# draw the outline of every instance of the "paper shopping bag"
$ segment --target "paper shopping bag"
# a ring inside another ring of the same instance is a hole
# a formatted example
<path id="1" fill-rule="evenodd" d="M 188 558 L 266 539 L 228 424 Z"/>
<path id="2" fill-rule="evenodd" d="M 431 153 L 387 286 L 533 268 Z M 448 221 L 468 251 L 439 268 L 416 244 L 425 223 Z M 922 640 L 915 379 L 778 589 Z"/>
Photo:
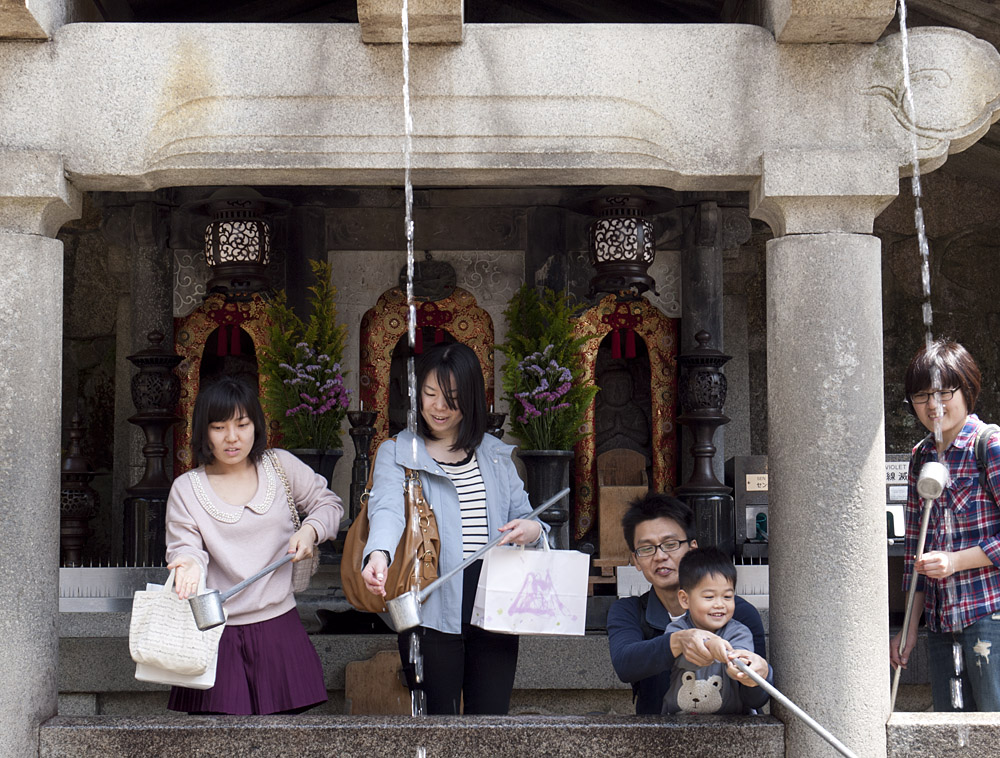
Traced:
<path id="1" fill-rule="evenodd" d="M 495 547 L 486 553 L 475 599 L 471 623 L 489 631 L 527 635 L 584 635 L 585 629 L 589 556 L 577 551 L 563 550 L 527 550 L 522 547 Z"/>

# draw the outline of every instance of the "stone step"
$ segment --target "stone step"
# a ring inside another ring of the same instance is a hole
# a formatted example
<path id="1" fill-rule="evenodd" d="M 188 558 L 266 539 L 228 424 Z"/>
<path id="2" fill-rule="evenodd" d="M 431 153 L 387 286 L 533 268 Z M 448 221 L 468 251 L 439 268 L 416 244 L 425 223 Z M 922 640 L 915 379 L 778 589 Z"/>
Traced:
<path id="1" fill-rule="evenodd" d="M 206 758 L 220 756 L 227 758 L 353 758 L 414 757 L 422 746 L 427 758 L 526 758 L 533 755 L 548 758 L 627 758 L 658 755 L 683 755 L 689 758 L 778 758 L 784 755 L 784 726 L 771 716 L 600 717 L 486 716 L 448 717 L 353 717 L 304 715 L 293 717 L 150 717 L 146 718 L 56 717 L 40 726 L 39 758 L 109 758 L 113 756 L 142 756 L 146 758 Z"/>

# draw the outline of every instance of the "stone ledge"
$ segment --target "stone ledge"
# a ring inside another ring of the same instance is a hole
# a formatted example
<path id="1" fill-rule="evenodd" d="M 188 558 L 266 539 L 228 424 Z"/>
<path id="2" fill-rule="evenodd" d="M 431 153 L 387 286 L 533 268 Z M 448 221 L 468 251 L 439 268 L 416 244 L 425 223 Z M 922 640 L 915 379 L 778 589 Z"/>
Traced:
<path id="1" fill-rule="evenodd" d="M 582 637 L 522 637 L 515 686 L 516 690 L 609 690 L 628 689 L 629 685 L 620 681 L 611 667 L 607 636 L 602 634 L 589 634 Z M 161 690 L 163 686 L 134 680 L 134 665 L 129 655 L 127 637 L 62 637 L 60 641 L 59 689 L 60 693 L 98 693 Z M 355 635 L 312 635 L 312 640 L 322 663 L 328 690 L 342 690 L 344 686 L 344 670 L 348 662 L 368 659 L 381 650 L 397 650 L 396 635 L 359 634 Z M 95 666 L 94 661 L 100 661 L 103 665 Z"/>
<path id="2" fill-rule="evenodd" d="M 1000 713 L 894 713 L 887 724 L 887 758 L 909 758 L 913 756 L 933 756 L 960 755 L 964 758 L 994 758 L 997 754 L 997 746 L 1000 742 Z"/>
<path id="3" fill-rule="evenodd" d="M 274 756 L 362 758 L 415 755 L 418 747 L 428 747 L 432 757 L 484 755 L 493 758 L 523 758 L 530 754 L 556 758 L 633 758 L 638 755 L 659 755 L 667 749 L 677 755 L 710 755 L 714 758 L 770 758 L 784 755 L 784 725 L 769 716 L 674 717 L 670 719 L 655 717 L 430 717 L 419 719 L 404 717 L 177 717 L 169 718 L 53 718 L 40 727 L 38 758 L 105 758 L 110 755 L 141 755 L 145 758 L 222 755 L 233 758 L 267 755 Z"/>

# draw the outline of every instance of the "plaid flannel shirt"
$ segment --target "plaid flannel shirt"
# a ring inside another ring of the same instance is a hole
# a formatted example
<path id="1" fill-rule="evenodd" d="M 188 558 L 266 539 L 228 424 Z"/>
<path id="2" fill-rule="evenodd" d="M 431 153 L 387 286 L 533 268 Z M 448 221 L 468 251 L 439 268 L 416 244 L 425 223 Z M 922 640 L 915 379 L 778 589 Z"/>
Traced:
<path id="1" fill-rule="evenodd" d="M 970 415 L 961 431 L 946 450 L 942 461 L 949 471 L 949 482 L 943 494 L 932 506 L 924 551 L 947 551 L 955 552 L 979 545 L 994 565 L 954 573 L 954 592 L 949 591 L 949 579 L 938 580 L 919 575 L 917 589 L 925 592 L 925 615 L 929 628 L 936 632 L 958 631 L 1000 608 L 1000 508 L 991 493 L 1000 492 L 1000 437 L 994 435 L 987 448 L 988 492 L 980 487 L 974 451 L 976 433 L 984 424 L 974 415 Z M 913 448 L 908 483 L 908 499 L 906 509 L 904 592 L 908 591 L 919 534 L 923 503 L 916 491 L 916 479 L 923 463 L 939 460 L 932 434 L 928 436 Z M 952 527 L 950 535 L 946 531 L 946 510 L 952 514 Z"/>

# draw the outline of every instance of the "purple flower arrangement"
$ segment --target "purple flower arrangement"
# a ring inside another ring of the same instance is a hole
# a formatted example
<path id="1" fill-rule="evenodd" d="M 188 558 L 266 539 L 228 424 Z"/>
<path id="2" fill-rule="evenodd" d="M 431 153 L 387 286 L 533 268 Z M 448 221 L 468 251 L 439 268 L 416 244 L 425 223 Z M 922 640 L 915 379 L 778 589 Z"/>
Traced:
<path id="1" fill-rule="evenodd" d="M 504 398 L 509 404 L 511 435 L 518 439 L 521 450 L 569 450 L 583 437 L 586 412 L 593 402 L 598 387 L 584 381 L 583 348 L 593 337 L 576 334 L 576 314 L 580 308 L 567 292 L 535 287 L 525 284 L 512 297 L 504 312 L 508 327 L 506 340 L 498 348 L 506 358 L 503 373 Z"/>
<path id="2" fill-rule="evenodd" d="M 285 420 L 282 424 L 286 442 L 298 440 L 311 441 L 314 445 L 330 439 L 332 434 L 339 440 L 339 431 L 350 402 L 352 391 L 346 387 L 340 363 L 333 361 L 327 354 L 320 354 L 306 342 L 298 342 L 294 348 L 294 363 L 284 362 L 278 364 L 279 378 L 284 387 L 289 406 L 285 412 Z"/>
<path id="3" fill-rule="evenodd" d="M 309 261 L 316 282 L 308 288 L 310 317 L 305 321 L 289 306 L 285 292 L 279 291 L 266 307 L 270 323 L 266 341 L 258 356 L 260 374 L 264 381 L 262 387 L 264 409 L 270 421 L 275 437 L 274 442 L 288 449 L 315 449 L 326 450 L 342 448 L 341 431 L 352 393 L 345 385 L 345 373 L 341 361 L 346 341 L 346 327 L 337 323 L 332 267 L 328 261 Z"/>
<path id="4" fill-rule="evenodd" d="M 521 377 L 521 386 L 526 387 L 525 391 L 514 393 L 514 397 L 520 406 L 520 414 L 515 413 L 516 420 L 532 438 L 539 449 L 548 449 L 557 426 L 556 422 L 558 413 L 572 409 L 572 404 L 565 399 L 573 387 L 571 370 L 550 357 L 555 346 L 550 344 L 541 351 L 529 355 L 518 363 L 517 370 Z"/>

